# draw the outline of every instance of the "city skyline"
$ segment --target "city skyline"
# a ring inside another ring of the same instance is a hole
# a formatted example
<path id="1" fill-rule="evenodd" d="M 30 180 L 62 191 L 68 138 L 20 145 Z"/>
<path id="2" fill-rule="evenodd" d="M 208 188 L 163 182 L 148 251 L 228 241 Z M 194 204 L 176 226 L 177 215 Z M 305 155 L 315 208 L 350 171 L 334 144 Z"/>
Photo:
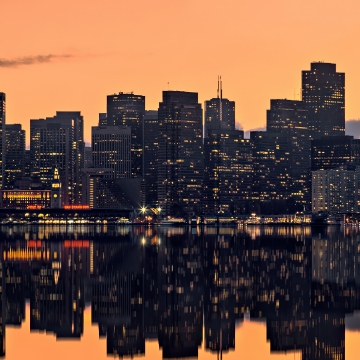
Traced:
<path id="1" fill-rule="evenodd" d="M 358 5 L 354 0 L 340 7 L 336 1 L 303 2 L 302 6 L 284 1 L 243 3 L 228 1 L 221 3 L 199 1 L 168 5 L 163 1 L 128 3 L 111 0 L 105 6 L 96 1 L 89 3 L 79 1 L 74 4 L 66 0 L 58 6 L 38 0 L 29 3 L 20 1 L 2 3 L 2 11 L 5 15 L 0 28 L 6 35 L 2 42 L 2 54 L 0 60 L 0 90 L 7 94 L 7 124 L 21 123 L 29 135 L 29 119 L 49 116 L 58 110 L 83 112 L 85 122 L 85 140 L 89 143 L 91 127 L 96 125 L 99 112 L 106 112 L 106 94 L 131 91 L 146 96 L 146 109 L 156 109 L 161 97 L 161 91 L 169 89 L 199 92 L 199 103 L 216 96 L 216 75 L 222 74 L 225 96 L 237 103 L 236 123 L 245 130 L 264 127 L 270 99 L 300 99 L 301 73 L 313 60 L 337 63 L 338 71 L 347 73 L 346 92 L 346 119 L 360 118 L 359 91 L 360 71 L 357 66 L 359 48 L 353 45 L 353 37 L 360 29 L 356 16 Z M 16 11 L 21 6 L 22 12 Z"/>

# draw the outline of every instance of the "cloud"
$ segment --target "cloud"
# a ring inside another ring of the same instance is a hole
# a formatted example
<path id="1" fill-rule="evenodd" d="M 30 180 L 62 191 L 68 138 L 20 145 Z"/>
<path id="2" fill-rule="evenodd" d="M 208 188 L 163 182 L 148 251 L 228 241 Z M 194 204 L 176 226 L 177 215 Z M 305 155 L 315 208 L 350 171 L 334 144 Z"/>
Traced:
<path id="1" fill-rule="evenodd" d="M 15 67 L 25 65 L 32 65 L 37 64 L 48 63 L 54 60 L 60 59 L 64 59 L 73 57 L 73 55 L 69 54 L 49 54 L 45 55 L 27 56 L 22 57 L 12 58 L 10 59 L 0 58 L 0 67 Z"/>

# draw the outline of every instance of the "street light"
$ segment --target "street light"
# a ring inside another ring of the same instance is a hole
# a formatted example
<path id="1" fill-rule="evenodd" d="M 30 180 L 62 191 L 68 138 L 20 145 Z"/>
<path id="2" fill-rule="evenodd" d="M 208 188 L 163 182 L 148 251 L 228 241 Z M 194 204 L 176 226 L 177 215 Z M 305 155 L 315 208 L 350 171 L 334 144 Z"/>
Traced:
<path id="1" fill-rule="evenodd" d="M 146 210 L 146 207 L 144 206 L 143 205 L 140 209 L 141 213 L 144 214 L 145 214 Z"/>

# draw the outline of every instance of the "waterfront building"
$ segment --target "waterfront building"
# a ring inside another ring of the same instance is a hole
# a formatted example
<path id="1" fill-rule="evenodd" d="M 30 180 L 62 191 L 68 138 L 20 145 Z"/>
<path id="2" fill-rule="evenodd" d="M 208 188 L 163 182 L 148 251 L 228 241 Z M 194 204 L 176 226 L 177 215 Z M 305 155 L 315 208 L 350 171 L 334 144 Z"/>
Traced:
<path id="1" fill-rule="evenodd" d="M 158 110 L 150 110 L 145 112 L 144 121 L 144 169 L 145 191 L 145 204 L 152 206 L 155 206 L 157 203 L 157 169 L 158 165 L 159 135 Z"/>
<path id="2" fill-rule="evenodd" d="M 311 142 L 311 171 L 333 169 L 350 162 L 355 161 L 352 150 L 354 143 L 354 148 L 356 149 L 355 145 L 359 143 L 359 141 L 354 141 L 353 136 L 342 136 L 325 136 L 319 139 L 316 139 Z"/>
<path id="3" fill-rule="evenodd" d="M 126 126 L 97 126 L 92 128 L 92 152 L 93 166 L 96 168 L 110 169 L 111 173 L 110 177 L 118 179 L 123 178 L 131 178 L 131 128 Z"/>
<path id="4" fill-rule="evenodd" d="M 267 131 L 273 133 L 279 133 L 288 137 L 291 148 L 291 154 L 289 166 L 292 180 L 291 191 L 291 197 L 301 210 L 304 205 L 309 207 L 311 200 L 309 195 L 310 191 L 310 159 L 311 137 L 308 110 L 305 102 L 296 100 L 278 99 L 273 99 L 270 103 L 270 108 L 267 112 Z"/>
<path id="5" fill-rule="evenodd" d="M 292 183 L 291 172 L 291 143 L 288 136 L 284 134 L 258 131 L 251 131 L 250 136 L 253 147 L 253 163 L 254 171 L 252 195 L 254 211 L 269 214 L 292 212 L 292 209 L 288 209 L 287 202 L 291 196 L 291 187 Z"/>
<path id="6" fill-rule="evenodd" d="M 6 97 L 5 93 L 1 92 L 0 93 L 0 190 L 3 186 L 4 179 L 5 173 L 5 157 L 6 153 L 5 136 L 6 113 Z"/>
<path id="7" fill-rule="evenodd" d="M 158 202 L 160 207 L 164 209 L 164 214 L 182 216 L 193 213 L 199 213 L 202 205 L 203 167 L 203 139 L 202 110 L 201 105 L 198 101 L 198 94 L 193 92 L 175 91 L 163 91 L 163 98 L 159 105 L 158 113 L 159 125 L 158 179 Z"/>
<path id="8" fill-rule="evenodd" d="M 21 124 L 6 124 L 5 127 L 5 142 L 6 150 L 5 171 L 4 184 L 3 188 L 8 189 L 12 189 L 17 186 L 17 182 L 24 176 L 25 162 L 25 130 L 22 130 Z"/>
<path id="9" fill-rule="evenodd" d="M 84 166 L 83 116 L 78 112 L 57 112 L 55 116 L 50 118 L 34 120 L 30 120 L 30 140 L 31 162 L 32 166 L 31 177 L 39 177 L 41 182 L 46 188 L 50 189 L 53 177 L 53 169 L 55 165 L 58 168 L 62 183 L 63 194 L 62 198 L 63 204 L 81 204 L 81 170 Z"/>
<path id="10" fill-rule="evenodd" d="M 235 102 L 227 99 L 223 98 L 222 83 L 221 77 L 219 77 L 218 82 L 217 97 L 209 100 L 205 101 L 205 119 L 204 138 L 207 138 L 209 135 L 209 131 L 214 130 L 235 130 Z"/>
<path id="11" fill-rule="evenodd" d="M 2 190 L 1 195 L 2 193 L 1 204 L 1 208 L 8 209 L 23 209 L 21 210 L 30 209 L 45 209 L 51 207 L 51 190 Z"/>
<path id="12" fill-rule="evenodd" d="M 345 135 L 345 74 L 336 71 L 336 64 L 320 62 L 312 62 L 310 70 L 302 71 L 302 99 L 306 104 L 309 111 L 309 119 L 311 126 L 311 130 L 313 138 L 318 138 L 329 135 L 340 136 Z"/>
<path id="13" fill-rule="evenodd" d="M 205 139 L 204 148 L 204 155 L 205 159 L 204 166 L 204 211 L 211 214 L 220 213 L 234 214 L 237 215 L 247 213 L 247 207 L 251 199 L 253 173 L 252 158 L 252 147 L 249 139 L 244 139 L 244 132 L 240 130 L 209 130 L 208 135 Z"/>
<path id="14" fill-rule="evenodd" d="M 99 125 L 106 123 L 107 126 L 125 126 L 131 128 L 131 177 L 143 177 L 143 149 L 144 145 L 143 130 L 144 123 L 143 123 L 145 112 L 145 96 L 121 92 L 117 94 L 107 96 L 107 115 L 106 120 L 100 117 Z"/>
<path id="15" fill-rule="evenodd" d="M 333 169 L 324 169 L 312 171 L 312 212 L 315 213 L 319 212 L 340 213 L 354 213 L 359 211 L 359 197 L 358 190 L 360 183 L 360 168 L 353 165 L 343 165 Z"/>

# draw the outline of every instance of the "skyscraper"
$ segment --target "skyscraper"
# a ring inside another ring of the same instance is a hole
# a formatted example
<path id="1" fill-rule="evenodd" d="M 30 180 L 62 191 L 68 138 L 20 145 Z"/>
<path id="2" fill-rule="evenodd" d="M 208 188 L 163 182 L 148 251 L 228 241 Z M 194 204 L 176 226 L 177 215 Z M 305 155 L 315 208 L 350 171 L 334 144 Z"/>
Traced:
<path id="1" fill-rule="evenodd" d="M 158 139 L 158 133 L 159 129 L 158 122 L 158 110 L 150 110 L 146 112 L 144 118 L 144 168 L 145 190 L 145 203 L 148 205 L 155 206 L 157 203 L 157 172 L 158 146 L 159 148 Z"/>
<path id="2" fill-rule="evenodd" d="M 53 172 L 55 167 L 59 168 L 60 179 L 62 183 L 63 194 L 62 195 L 62 202 L 64 205 L 81 203 L 81 176 L 80 171 L 84 166 L 83 116 L 78 112 L 57 112 L 55 117 L 35 120 L 30 120 L 30 143 L 32 170 L 30 174 L 34 177 L 39 177 L 45 188 L 50 189 L 53 178 Z"/>
<path id="3" fill-rule="evenodd" d="M 314 139 L 326 135 L 345 135 L 345 73 L 336 72 L 336 64 L 319 62 L 313 62 L 309 71 L 302 71 L 302 99 L 307 105 L 309 112 L 309 118 Z"/>
<path id="4" fill-rule="evenodd" d="M 252 159 L 252 147 L 249 139 L 244 139 L 244 132 L 240 130 L 210 130 L 204 144 L 205 161 L 204 178 L 204 192 L 205 212 L 212 214 L 220 212 L 229 213 L 238 215 L 246 212 L 245 208 L 247 204 L 251 199 L 252 178 L 253 174 Z"/>
<path id="5" fill-rule="evenodd" d="M 130 127 L 122 126 L 98 126 L 96 127 L 92 127 L 92 155 L 93 153 L 92 163 L 95 168 L 111 169 L 111 178 L 131 178 L 131 131 Z"/>
<path id="6" fill-rule="evenodd" d="M 291 148 L 291 154 L 289 167 L 293 183 L 291 187 L 291 195 L 294 200 L 299 206 L 299 210 L 303 208 L 302 205 L 310 205 L 310 164 L 311 134 L 308 111 L 306 104 L 302 101 L 282 99 L 273 99 L 270 104 L 270 108 L 267 112 L 267 131 L 273 133 L 278 133 L 287 136 L 289 140 Z"/>
<path id="7" fill-rule="evenodd" d="M 164 210 L 166 214 L 177 215 L 184 215 L 200 211 L 202 196 L 203 160 L 203 143 L 202 112 L 201 104 L 198 103 L 198 94 L 193 92 L 173 91 L 163 91 L 163 100 L 159 105 L 158 115 L 159 121 L 159 141 L 158 164 L 158 198 L 159 204 Z"/>
<path id="8" fill-rule="evenodd" d="M 209 130 L 222 130 L 226 129 L 231 130 L 235 130 L 235 102 L 223 98 L 222 93 L 222 81 L 220 76 L 218 82 L 217 97 L 209 100 L 205 102 L 205 123 L 204 136 L 205 138 L 209 136 Z"/>
<path id="9" fill-rule="evenodd" d="M 25 130 L 22 130 L 21 124 L 6 124 L 5 127 L 5 136 L 6 154 L 5 169 L 4 188 L 11 189 L 15 187 L 15 182 L 19 180 L 24 176 L 25 164 Z"/>
<path id="10" fill-rule="evenodd" d="M 99 124 L 106 124 L 109 126 L 127 126 L 131 128 L 131 169 L 132 177 L 143 177 L 143 120 L 145 112 L 145 96 L 140 95 L 136 95 L 132 93 L 126 93 L 120 92 L 119 94 L 109 95 L 107 97 L 107 116 L 106 120 L 100 118 Z"/>
<path id="11" fill-rule="evenodd" d="M 5 132 L 4 130 L 6 122 L 5 116 L 6 114 L 6 97 L 5 93 L 1 92 L 0 93 L 0 152 L 1 150 L 0 159 L 0 189 L 2 188 L 4 180 L 5 170 L 4 166 L 5 164 L 5 156 L 6 152 L 5 141 Z"/>

